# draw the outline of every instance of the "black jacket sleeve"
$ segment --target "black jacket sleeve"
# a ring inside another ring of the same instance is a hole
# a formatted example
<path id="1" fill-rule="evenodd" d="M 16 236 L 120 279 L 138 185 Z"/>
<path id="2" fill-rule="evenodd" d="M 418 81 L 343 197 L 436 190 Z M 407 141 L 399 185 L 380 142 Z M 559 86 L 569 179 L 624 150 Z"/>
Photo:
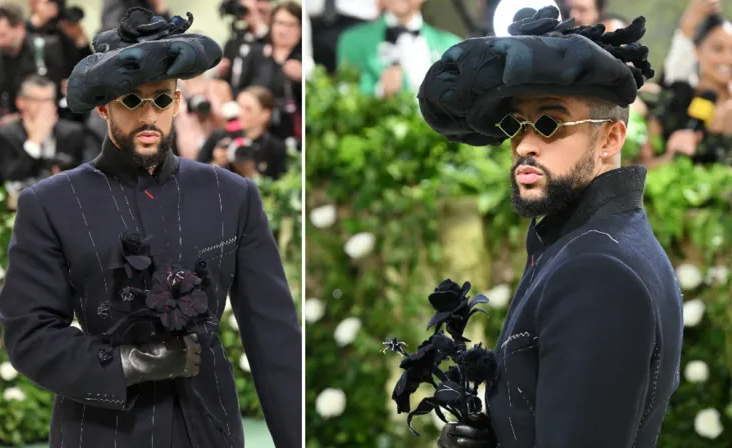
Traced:
<path id="1" fill-rule="evenodd" d="M 544 291 L 537 309 L 537 326 L 539 330 L 540 354 L 536 409 L 536 447 L 609 448 L 631 447 L 642 415 L 649 380 L 651 359 L 655 341 L 655 316 L 649 292 L 639 277 L 625 264 L 616 258 L 602 254 L 583 254 L 574 257 L 556 270 Z"/>
<path id="2" fill-rule="evenodd" d="M 242 218 L 245 222 L 242 238 L 238 251 L 236 274 L 230 295 L 232 308 L 238 322 L 245 351 L 250 363 L 255 384 L 270 432 L 277 447 L 297 447 L 301 446 L 302 426 L 301 420 L 302 392 L 302 334 L 295 305 L 287 281 L 278 249 L 269 225 L 256 184 L 248 179 L 242 179 L 248 191 Z"/>
<path id="3" fill-rule="evenodd" d="M 0 293 L 0 323 L 3 328 L 4 343 L 10 362 L 22 374 L 36 384 L 58 395 L 87 405 L 118 410 L 128 410 L 134 405 L 134 399 L 129 401 L 118 348 L 114 349 L 113 360 L 103 367 L 98 357 L 99 350 L 105 347 L 101 339 L 70 326 L 73 316 L 72 296 L 67 267 L 58 239 L 32 186 L 23 190 L 19 197 L 14 231 L 9 246 L 7 271 L 3 287 Z"/>

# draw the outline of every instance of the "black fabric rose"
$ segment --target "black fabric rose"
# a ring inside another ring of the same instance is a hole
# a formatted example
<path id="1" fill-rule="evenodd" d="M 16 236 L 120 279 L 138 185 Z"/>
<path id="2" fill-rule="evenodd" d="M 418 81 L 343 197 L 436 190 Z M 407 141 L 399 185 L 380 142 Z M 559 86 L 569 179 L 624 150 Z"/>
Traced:
<path id="1" fill-rule="evenodd" d="M 194 274 L 187 270 L 175 268 L 170 268 L 155 273 L 153 280 L 153 286 L 146 300 L 147 306 L 159 315 L 162 325 L 167 329 L 175 331 L 184 329 L 191 319 L 207 312 L 207 296 L 201 289 L 202 280 Z"/>
<path id="2" fill-rule="evenodd" d="M 137 232 L 132 232 L 126 231 L 120 234 L 120 246 L 124 260 L 124 265 L 128 278 L 132 277 L 134 271 L 145 271 L 151 264 L 151 248 L 149 243 L 151 236 L 144 238 Z"/>
<path id="3" fill-rule="evenodd" d="M 93 45 L 96 52 L 102 53 L 142 42 L 158 40 L 171 36 L 184 33 L 191 26 L 193 19 L 191 14 L 187 13 L 188 21 L 176 15 L 170 22 L 160 16 L 156 16 L 153 11 L 140 7 L 133 7 L 128 9 L 126 13 L 122 18 L 118 28 L 100 33 L 94 38 Z"/>
<path id="4" fill-rule="evenodd" d="M 492 381 L 496 375 L 497 371 L 497 363 L 494 351 L 482 348 L 482 342 L 472 348 L 461 353 L 458 361 L 466 380 L 479 383 Z"/>
<path id="5" fill-rule="evenodd" d="M 559 10 L 551 6 L 539 9 L 532 17 L 522 19 L 511 24 L 508 29 L 509 33 L 513 36 L 527 35 L 540 36 L 544 35 L 555 36 L 560 36 L 567 30 L 573 28 L 575 23 L 575 19 L 571 18 L 562 22 L 558 20 L 560 15 Z"/>
<path id="6" fill-rule="evenodd" d="M 462 287 L 448 278 L 441 283 L 429 297 L 429 300 L 435 310 L 435 313 L 428 323 L 427 329 L 436 326 L 435 332 L 436 334 L 444 323 L 448 332 L 456 341 L 461 341 L 465 342 L 469 341 L 462 336 L 470 316 L 476 312 L 486 312 L 480 308 L 472 309 L 476 304 L 488 302 L 488 298 L 483 295 L 478 295 L 471 302 L 467 294 L 471 287 L 470 282 L 465 282 Z"/>
<path id="7" fill-rule="evenodd" d="M 420 384 L 427 382 L 433 382 L 432 376 L 437 352 L 431 341 L 428 340 L 421 344 L 413 354 L 409 355 L 402 360 L 400 367 L 405 370 L 393 390 L 392 398 L 397 404 L 397 413 L 406 413 L 410 412 L 410 396 L 419 388 Z"/>

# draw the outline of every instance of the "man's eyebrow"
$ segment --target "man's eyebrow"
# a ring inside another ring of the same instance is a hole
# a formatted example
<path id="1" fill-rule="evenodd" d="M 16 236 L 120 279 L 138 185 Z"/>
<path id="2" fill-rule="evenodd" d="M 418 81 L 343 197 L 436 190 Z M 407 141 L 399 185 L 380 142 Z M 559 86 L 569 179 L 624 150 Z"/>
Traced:
<path id="1" fill-rule="evenodd" d="M 152 92 L 152 94 L 157 95 L 161 94 L 162 93 L 166 93 L 171 94 L 170 89 L 166 88 L 160 88 L 162 89 L 158 89 Z M 141 91 L 139 89 L 135 89 L 131 92 L 137 94 L 138 96 L 142 96 L 143 95 Z"/>
<path id="2" fill-rule="evenodd" d="M 548 104 L 537 107 L 535 110 L 535 114 L 540 114 L 546 112 L 552 112 L 550 111 L 559 112 L 571 116 L 571 112 L 564 106 L 560 104 Z M 509 113 L 514 114 L 518 114 L 523 115 L 525 114 L 521 111 L 514 105 L 509 108 Z"/>

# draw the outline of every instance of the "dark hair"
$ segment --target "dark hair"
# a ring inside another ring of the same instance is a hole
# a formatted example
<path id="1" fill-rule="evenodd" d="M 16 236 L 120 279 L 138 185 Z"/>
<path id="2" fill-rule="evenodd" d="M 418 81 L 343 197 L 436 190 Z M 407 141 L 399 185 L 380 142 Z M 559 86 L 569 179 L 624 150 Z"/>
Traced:
<path id="1" fill-rule="evenodd" d="M 728 21 L 718 14 L 713 14 L 708 16 L 697 29 L 695 33 L 694 40 L 694 45 L 699 46 L 705 40 L 708 35 L 718 27 L 724 25 Z"/>
<path id="2" fill-rule="evenodd" d="M 297 3 L 290 1 L 286 2 L 280 3 L 271 11 L 270 17 L 270 21 L 269 25 L 271 29 L 274 22 L 274 18 L 276 14 L 281 10 L 285 10 L 290 14 L 298 19 L 301 26 L 302 24 L 302 7 Z"/>
<path id="3" fill-rule="evenodd" d="M 7 19 L 11 27 L 16 27 L 20 25 L 24 24 L 24 15 L 23 11 L 19 6 L 12 4 L 0 4 L 0 20 Z"/>
<path id="4" fill-rule="evenodd" d="M 599 15 L 603 15 L 604 12 L 606 7 L 607 7 L 607 0 L 596 0 L 595 4 L 596 6 L 597 12 L 598 10 Z"/>
<path id="5" fill-rule="evenodd" d="M 266 110 L 272 111 L 275 106 L 275 99 L 273 93 L 268 89 L 264 87 L 255 85 L 248 87 L 240 92 L 239 95 L 244 93 L 248 93 L 255 97 L 262 108 Z"/>
<path id="6" fill-rule="evenodd" d="M 586 98 L 582 100 L 589 107 L 590 113 L 590 118 L 595 119 L 609 119 L 615 121 L 622 121 L 627 127 L 629 120 L 629 107 L 622 107 L 605 100 L 594 98 Z"/>
<path id="7" fill-rule="evenodd" d="M 18 96 L 25 96 L 27 91 L 28 87 L 32 86 L 44 88 L 49 87 L 53 87 L 55 92 L 56 84 L 48 78 L 37 74 L 33 74 L 24 78 L 20 86 Z"/>

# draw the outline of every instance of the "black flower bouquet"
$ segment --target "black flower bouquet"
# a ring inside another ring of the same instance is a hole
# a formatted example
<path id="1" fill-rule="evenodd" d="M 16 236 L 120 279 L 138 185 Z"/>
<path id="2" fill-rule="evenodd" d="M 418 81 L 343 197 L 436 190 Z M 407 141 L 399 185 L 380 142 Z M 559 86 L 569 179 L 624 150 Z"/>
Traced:
<path id="1" fill-rule="evenodd" d="M 479 344 L 467 349 L 468 340 L 463 335 L 470 318 L 475 314 L 481 312 L 487 315 L 486 311 L 475 306 L 482 303 L 487 303 L 489 299 L 481 294 L 472 299 L 467 294 L 471 286 L 468 281 L 461 286 L 447 278 L 428 296 L 435 313 L 428 323 L 427 330 L 435 326 L 434 333 L 411 354 L 403 348 L 408 345 L 396 338 L 384 341 L 385 351 L 395 351 L 403 356 L 400 366 L 404 371 L 393 391 L 392 398 L 396 403 L 398 413 L 408 413 L 407 424 L 413 435 L 420 436 L 411 426 L 413 416 L 426 415 L 433 411 L 443 421 L 448 423 L 444 413 L 449 413 L 459 422 L 474 422 L 477 416 L 488 417 L 482 411 L 482 401 L 478 396 L 478 387 L 485 382 L 489 390 L 496 377 L 496 362 L 494 352 L 486 349 Z M 414 410 L 410 409 L 410 397 L 424 382 L 432 385 L 435 390 L 434 395 L 423 399 Z M 453 361 L 446 371 L 440 368 L 441 363 Z"/>

